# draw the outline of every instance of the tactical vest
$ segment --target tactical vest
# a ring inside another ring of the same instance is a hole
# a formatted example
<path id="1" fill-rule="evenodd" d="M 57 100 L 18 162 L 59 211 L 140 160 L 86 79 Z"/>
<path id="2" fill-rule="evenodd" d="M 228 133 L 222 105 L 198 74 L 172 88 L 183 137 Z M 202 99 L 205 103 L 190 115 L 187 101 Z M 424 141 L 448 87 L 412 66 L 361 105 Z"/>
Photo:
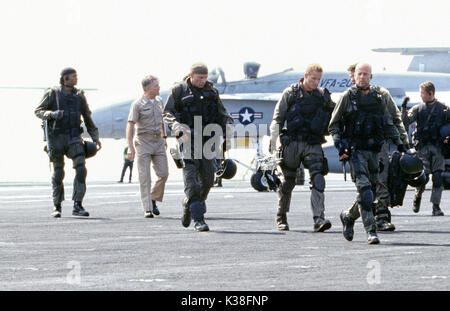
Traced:
<path id="1" fill-rule="evenodd" d="M 55 121 L 49 126 L 52 130 L 53 134 L 69 134 L 73 137 L 78 137 L 82 133 L 81 122 L 81 108 L 83 100 L 79 91 L 72 93 L 66 94 L 60 90 L 54 90 L 52 96 L 58 96 L 58 103 L 55 97 L 52 103 L 52 111 L 63 110 L 63 117 L 60 119 Z"/>
<path id="2" fill-rule="evenodd" d="M 316 144 L 325 142 L 324 136 L 327 132 L 331 114 L 326 108 L 326 104 L 331 101 L 330 94 L 327 89 L 316 89 L 310 94 L 306 93 L 300 85 L 301 84 L 294 84 L 291 86 L 293 93 L 288 102 L 288 109 L 286 115 L 286 124 L 287 128 L 286 133 L 291 140 L 300 140 L 305 141 L 309 144 Z"/>
<path id="3" fill-rule="evenodd" d="M 349 94 L 352 105 L 352 111 L 345 122 L 344 138 L 350 141 L 352 146 L 359 150 L 368 150 L 378 152 L 381 150 L 385 136 L 385 128 L 384 111 L 382 103 L 382 96 L 378 89 L 371 86 L 368 95 L 363 95 L 357 87 L 353 87 L 349 90 Z"/>
<path id="4" fill-rule="evenodd" d="M 207 125 L 213 123 L 217 123 L 216 121 L 218 114 L 218 106 L 217 104 L 219 95 L 215 88 L 213 88 L 211 83 L 208 82 L 202 90 L 194 87 L 190 87 L 185 81 L 177 86 L 178 89 L 174 90 L 175 98 L 175 108 L 177 112 L 176 118 L 180 121 L 180 123 L 188 125 L 191 129 L 194 128 L 194 116 L 202 116 L 202 125 L 203 129 Z"/>
<path id="5" fill-rule="evenodd" d="M 417 119 L 417 133 L 415 134 L 415 138 L 419 144 L 423 145 L 430 144 L 435 144 L 441 141 L 440 136 L 440 130 L 444 123 L 444 115 L 445 117 L 444 109 L 444 105 L 437 101 L 432 107 L 427 107 L 427 105 L 423 103 L 419 107 Z"/>

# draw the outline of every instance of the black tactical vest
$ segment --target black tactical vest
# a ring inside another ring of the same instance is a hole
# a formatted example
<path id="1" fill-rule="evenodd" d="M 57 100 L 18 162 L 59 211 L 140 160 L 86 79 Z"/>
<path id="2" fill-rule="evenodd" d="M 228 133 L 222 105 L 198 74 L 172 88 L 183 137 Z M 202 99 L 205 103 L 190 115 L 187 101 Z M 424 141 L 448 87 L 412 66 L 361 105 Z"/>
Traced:
<path id="1" fill-rule="evenodd" d="M 345 121 L 344 138 L 350 141 L 352 146 L 359 150 L 367 150 L 379 152 L 381 149 L 385 136 L 384 106 L 382 104 L 382 96 L 377 89 L 371 86 L 370 89 L 369 94 L 365 95 L 356 87 L 352 87 L 349 91 L 350 99 L 352 103 L 352 111 Z"/>
<path id="2" fill-rule="evenodd" d="M 328 126 L 330 120 L 331 114 L 326 108 L 326 104 L 331 101 L 330 94 L 327 89 L 316 89 L 310 93 L 306 92 L 299 84 L 293 84 L 292 87 L 293 92 L 288 104 L 288 109 L 286 115 L 286 124 L 287 128 L 286 133 L 290 138 L 292 140 L 300 140 L 305 141 L 310 144 L 316 144 L 325 142 L 324 136 L 327 132 Z"/>
<path id="3" fill-rule="evenodd" d="M 53 94 L 54 98 L 52 101 L 52 111 L 60 110 L 64 110 L 62 118 L 52 122 L 56 122 L 53 124 L 51 124 L 51 128 L 55 134 L 70 134 L 73 138 L 78 136 L 82 133 L 81 122 L 81 108 L 83 100 L 79 91 L 73 92 L 67 94 L 59 90 L 54 90 Z M 58 102 L 57 104 L 56 97 L 58 95 Z"/>
<path id="4" fill-rule="evenodd" d="M 202 116 L 202 125 L 203 129 L 207 125 L 213 123 L 217 123 L 216 121 L 218 114 L 218 107 L 217 103 L 219 95 L 216 89 L 208 81 L 203 89 L 192 87 L 186 82 L 183 82 L 178 85 L 174 91 L 175 97 L 175 108 L 177 111 L 177 118 L 180 122 L 180 123 L 188 125 L 190 128 L 194 128 L 194 116 Z"/>
<path id="5" fill-rule="evenodd" d="M 436 101 L 436 103 L 429 108 L 425 103 L 421 104 L 418 111 L 417 122 L 417 132 L 415 135 L 415 139 L 419 141 L 417 142 L 422 145 L 431 144 L 435 144 L 440 142 L 440 129 L 444 123 L 444 105 Z"/>

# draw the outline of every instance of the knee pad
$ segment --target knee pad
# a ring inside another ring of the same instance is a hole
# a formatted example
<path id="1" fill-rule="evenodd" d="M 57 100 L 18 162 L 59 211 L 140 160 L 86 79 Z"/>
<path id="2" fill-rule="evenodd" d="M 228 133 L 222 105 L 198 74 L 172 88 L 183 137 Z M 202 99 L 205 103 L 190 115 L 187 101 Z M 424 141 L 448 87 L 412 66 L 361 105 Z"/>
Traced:
<path id="1" fill-rule="evenodd" d="M 433 188 L 438 188 L 442 187 L 443 183 L 442 174 L 441 176 L 441 171 L 437 171 L 432 173 L 432 178 Z"/>
<path id="2" fill-rule="evenodd" d="M 323 175 L 319 173 L 320 174 L 315 174 L 312 178 L 312 187 L 316 189 L 316 190 L 320 192 L 324 192 L 325 188 L 325 179 Z"/>
<path id="3" fill-rule="evenodd" d="M 372 191 L 370 187 L 365 187 L 360 190 L 360 202 L 364 210 L 372 210 L 372 204 L 374 200 L 373 192 Z"/>
<path id="4" fill-rule="evenodd" d="M 87 170 L 85 166 L 84 165 L 80 165 L 75 168 L 76 172 L 76 178 L 79 183 L 85 183 L 86 178 L 87 174 Z"/>
<path id="5" fill-rule="evenodd" d="M 304 166 L 311 172 L 316 172 L 314 171 L 321 172 L 323 171 L 323 166 L 324 162 L 323 158 L 316 158 L 314 159 L 309 159 L 304 161 Z"/>
<path id="6" fill-rule="evenodd" d="M 202 219 L 206 211 L 206 205 L 201 203 L 200 201 L 193 201 L 195 202 L 191 202 L 189 207 L 192 215 L 192 218 L 195 220 L 193 221 L 198 221 Z"/>

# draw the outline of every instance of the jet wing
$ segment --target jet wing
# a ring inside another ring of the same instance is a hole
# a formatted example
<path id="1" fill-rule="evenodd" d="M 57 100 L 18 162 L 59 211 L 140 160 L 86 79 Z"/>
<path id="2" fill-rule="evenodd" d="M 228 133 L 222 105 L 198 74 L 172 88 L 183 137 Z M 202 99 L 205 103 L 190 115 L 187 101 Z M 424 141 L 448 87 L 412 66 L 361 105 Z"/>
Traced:
<path id="1" fill-rule="evenodd" d="M 450 53 L 450 47 L 414 47 L 410 48 L 380 48 L 372 49 L 372 51 L 377 52 L 398 53 L 400 53 L 400 55 L 428 55 L 433 54 Z"/>
<path id="2" fill-rule="evenodd" d="M 282 94 L 280 93 L 237 93 L 235 94 L 220 94 L 220 98 L 223 100 L 232 101 L 250 101 L 248 100 L 255 101 L 272 101 L 276 102 L 280 99 Z"/>

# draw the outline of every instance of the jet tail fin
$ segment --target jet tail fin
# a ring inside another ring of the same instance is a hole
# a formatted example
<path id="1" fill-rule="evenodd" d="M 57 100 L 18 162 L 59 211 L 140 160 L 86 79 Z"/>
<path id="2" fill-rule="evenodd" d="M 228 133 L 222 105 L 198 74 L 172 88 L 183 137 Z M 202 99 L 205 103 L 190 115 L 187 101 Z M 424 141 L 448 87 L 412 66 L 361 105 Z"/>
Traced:
<path id="1" fill-rule="evenodd" d="M 450 47 L 427 47 L 423 48 L 385 48 L 371 49 L 375 52 L 399 53 L 402 55 L 412 55 L 414 56 L 408 68 L 408 71 L 419 72 L 449 73 L 450 73 Z"/>

